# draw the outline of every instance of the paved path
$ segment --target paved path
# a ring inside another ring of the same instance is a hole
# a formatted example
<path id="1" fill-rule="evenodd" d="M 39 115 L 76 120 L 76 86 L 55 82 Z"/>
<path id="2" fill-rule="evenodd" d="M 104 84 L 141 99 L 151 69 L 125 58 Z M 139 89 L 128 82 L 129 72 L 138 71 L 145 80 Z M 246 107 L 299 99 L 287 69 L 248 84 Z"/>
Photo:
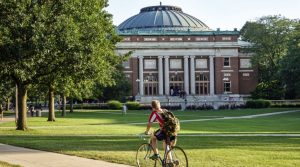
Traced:
<path id="1" fill-rule="evenodd" d="M 3 144 L 0 143 L 0 161 L 9 162 L 7 163 L 19 165 L 26 167 L 130 167 L 126 165 L 116 164 L 115 164 L 102 161 L 72 156 L 49 152 L 42 151 L 29 149 L 25 148 L 12 146 Z"/>

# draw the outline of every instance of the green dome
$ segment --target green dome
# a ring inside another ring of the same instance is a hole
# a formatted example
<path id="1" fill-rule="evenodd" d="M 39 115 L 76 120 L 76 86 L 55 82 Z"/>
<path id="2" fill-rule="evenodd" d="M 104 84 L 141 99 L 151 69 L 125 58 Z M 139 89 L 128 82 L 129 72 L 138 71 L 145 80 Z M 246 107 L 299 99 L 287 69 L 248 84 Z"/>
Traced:
<path id="1" fill-rule="evenodd" d="M 146 7 L 141 9 L 139 14 L 133 16 L 126 20 L 117 27 L 118 31 L 122 33 L 132 31 L 168 31 L 172 32 L 183 31 L 212 31 L 208 26 L 198 19 L 194 17 L 183 12 L 181 7 L 160 5 L 161 6 L 154 6 Z"/>

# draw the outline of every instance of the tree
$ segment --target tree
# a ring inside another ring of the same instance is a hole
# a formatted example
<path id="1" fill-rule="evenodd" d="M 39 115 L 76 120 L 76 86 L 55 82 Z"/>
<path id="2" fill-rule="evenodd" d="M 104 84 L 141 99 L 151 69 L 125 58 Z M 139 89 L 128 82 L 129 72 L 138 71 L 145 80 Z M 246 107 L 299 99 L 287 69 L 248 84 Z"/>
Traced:
<path id="1" fill-rule="evenodd" d="M 106 85 L 97 84 L 96 82 L 94 89 L 94 95 L 95 97 L 104 101 L 113 100 L 119 100 L 123 101 L 125 97 L 129 95 L 130 94 L 131 86 L 126 76 L 123 71 L 123 68 L 121 64 L 120 63 L 116 71 L 114 72 L 112 76 L 115 81 L 115 82 L 110 85 Z"/>
<path id="2" fill-rule="evenodd" d="M 18 112 L 17 130 L 23 130 L 27 129 L 26 110 L 26 105 L 28 85 L 41 76 L 51 73 L 51 70 L 43 70 L 51 63 L 48 61 L 54 57 L 45 57 L 45 51 L 41 45 L 43 42 L 44 30 L 46 26 L 44 20 L 48 14 L 46 6 L 40 1 L 13 1 L 5 0 L 0 2 L 0 30 L 1 34 L 0 39 L 0 57 L 1 61 L 0 64 L 1 72 L 3 75 L 11 77 L 17 85 L 18 91 L 18 105 L 19 114 Z"/>
<path id="3" fill-rule="evenodd" d="M 115 28 L 112 24 L 112 16 L 102 9 L 107 6 L 107 1 L 102 1 L 94 0 L 92 1 L 78 1 L 67 7 L 67 11 L 66 14 L 72 21 L 67 24 L 76 29 L 78 39 L 72 35 L 67 37 L 71 39 L 69 43 L 65 43 L 64 49 L 68 48 L 72 49 L 75 45 L 76 50 L 72 52 L 61 52 L 61 54 L 68 55 L 69 59 L 65 65 L 65 66 L 69 66 L 69 62 L 80 62 L 80 64 L 71 66 L 73 68 L 66 68 L 60 71 L 59 75 L 56 75 L 47 81 L 51 81 L 55 89 L 59 86 L 58 90 L 61 94 L 64 100 L 63 104 L 65 107 L 66 97 L 70 94 L 76 94 L 76 98 L 81 98 L 84 96 L 80 90 L 80 89 L 84 89 L 86 94 L 88 92 L 87 88 L 91 88 L 94 82 L 100 83 L 102 85 L 110 85 L 113 81 L 111 77 L 115 70 L 115 66 L 123 59 L 115 54 L 115 44 L 120 41 L 120 39 L 115 32 Z M 62 113 L 65 114 L 65 108 Z M 48 120 L 54 120 L 49 117 Z M 65 40 L 65 36 L 64 38 L 61 40 Z"/>
<path id="4" fill-rule="evenodd" d="M 286 55 L 288 46 L 288 42 L 291 36 L 291 34 L 294 25 L 294 21 L 293 21 L 281 16 L 266 16 L 261 18 L 254 22 L 246 22 L 246 23 L 241 30 L 241 37 L 243 41 L 250 42 L 252 44 L 250 48 L 247 48 L 250 52 L 255 53 L 252 60 L 253 64 L 257 64 L 259 69 L 260 77 L 260 81 L 266 81 L 276 79 L 280 60 Z"/>
<path id="5" fill-rule="evenodd" d="M 114 70 L 114 65 L 118 60 L 118 56 L 114 54 L 115 44 L 119 39 L 114 30 L 111 19 L 111 15 L 102 9 L 107 6 L 107 0 L 72 0 L 62 1 L 56 0 L 52 1 L 40 0 L 16 1 L 5 0 L 0 2 L 0 46 L 1 58 L 0 66 L 2 74 L 11 77 L 18 86 L 18 101 L 19 115 L 17 125 L 17 130 L 23 130 L 27 129 L 26 113 L 26 105 L 28 86 L 31 84 L 38 83 L 42 80 L 48 80 L 49 96 L 49 105 L 51 110 L 49 113 L 50 122 L 54 117 L 53 97 L 56 79 L 60 77 L 65 77 L 67 72 L 74 71 L 77 77 L 88 78 L 96 78 L 101 82 L 105 83 L 110 79 L 110 75 Z"/>
<path id="6" fill-rule="evenodd" d="M 289 44 L 287 56 L 282 59 L 280 69 L 280 77 L 281 77 L 286 90 L 286 95 L 285 97 L 289 99 L 300 98 L 300 74 L 299 76 L 300 70 L 300 65 L 299 67 L 300 61 L 300 22 L 298 21 L 297 25 L 294 31 L 293 32 L 293 36 L 289 42 Z"/>
<path id="7" fill-rule="evenodd" d="M 8 78 L 2 77 L 0 75 L 0 81 L 1 79 L 0 86 L 0 104 L 2 104 L 6 103 L 6 105 L 5 109 L 8 110 L 9 110 L 9 106 L 10 98 L 12 97 L 15 90 L 15 86 L 12 81 Z"/>
<path id="8" fill-rule="evenodd" d="M 254 22 L 246 22 L 246 23 L 241 30 L 241 37 L 243 41 L 251 42 L 251 47 L 244 49 L 248 52 L 254 53 L 252 59 L 252 63 L 258 67 L 259 77 L 259 81 L 264 88 L 268 90 L 274 86 L 274 83 L 282 88 L 282 85 L 279 73 L 280 63 L 284 56 L 286 56 L 288 49 L 288 44 L 292 34 L 295 25 L 295 21 L 286 18 L 279 15 L 280 16 L 266 16 L 261 18 Z M 278 97 L 275 91 L 271 91 L 268 97 L 264 96 L 264 97 L 269 98 Z M 254 92 L 253 94 L 258 95 L 264 92 Z M 263 90 L 259 88 L 254 91 Z M 270 88 L 267 87 L 270 86 Z"/>

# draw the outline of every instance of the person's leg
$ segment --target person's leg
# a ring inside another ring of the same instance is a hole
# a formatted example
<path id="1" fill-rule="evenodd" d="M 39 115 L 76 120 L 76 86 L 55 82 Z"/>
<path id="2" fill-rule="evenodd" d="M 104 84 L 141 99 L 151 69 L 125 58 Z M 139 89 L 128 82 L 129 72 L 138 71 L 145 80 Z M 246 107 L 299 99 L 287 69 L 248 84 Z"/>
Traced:
<path id="1" fill-rule="evenodd" d="M 156 137 L 153 133 L 151 136 L 151 141 L 152 147 L 154 151 L 154 154 L 158 154 L 157 141 Z"/>

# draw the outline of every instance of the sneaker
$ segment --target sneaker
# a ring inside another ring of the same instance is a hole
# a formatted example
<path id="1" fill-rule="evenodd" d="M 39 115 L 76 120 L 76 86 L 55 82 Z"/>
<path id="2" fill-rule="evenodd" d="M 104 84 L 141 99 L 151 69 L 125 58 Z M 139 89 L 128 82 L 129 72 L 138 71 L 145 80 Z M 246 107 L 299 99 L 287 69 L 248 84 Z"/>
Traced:
<path id="1" fill-rule="evenodd" d="M 149 158 L 153 160 L 157 160 L 159 158 L 159 154 L 153 154 L 153 155 L 149 157 Z"/>

